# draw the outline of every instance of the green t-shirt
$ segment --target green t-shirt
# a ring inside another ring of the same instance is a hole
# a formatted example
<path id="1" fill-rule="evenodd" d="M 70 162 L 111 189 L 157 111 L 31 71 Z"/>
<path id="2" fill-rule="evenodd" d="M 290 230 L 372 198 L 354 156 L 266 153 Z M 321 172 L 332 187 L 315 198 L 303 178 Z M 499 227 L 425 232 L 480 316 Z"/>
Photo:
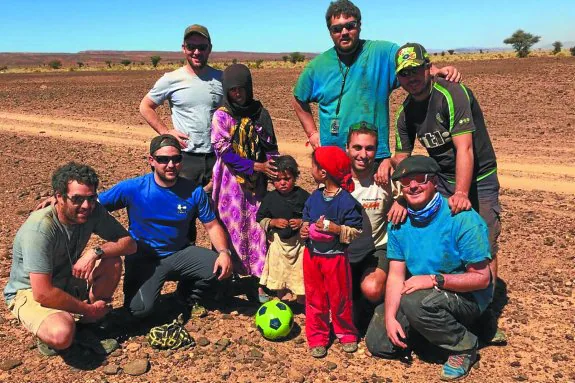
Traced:
<path id="1" fill-rule="evenodd" d="M 130 235 L 115 218 L 111 216 L 103 206 L 97 203 L 92 214 L 85 224 L 65 226 L 58 220 L 56 212 L 52 206 L 33 212 L 17 232 L 13 245 L 13 258 L 9 281 L 4 290 L 4 296 L 7 304 L 14 298 L 18 290 L 31 288 L 29 273 L 36 273 L 51 274 L 53 286 L 68 291 L 67 287 L 74 283 L 71 271 L 74 264 L 81 255 L 93 232 L 106 241 L 112 241 Z"/>

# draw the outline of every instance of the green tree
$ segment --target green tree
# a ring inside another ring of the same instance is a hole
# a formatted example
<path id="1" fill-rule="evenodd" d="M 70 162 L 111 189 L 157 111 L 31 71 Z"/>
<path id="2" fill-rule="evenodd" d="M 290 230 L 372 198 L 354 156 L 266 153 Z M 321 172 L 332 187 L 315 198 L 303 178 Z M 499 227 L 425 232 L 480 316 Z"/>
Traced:
<path id="1" fill-rule="evenodd" d="M 289 54 L 290 58 L 290 62 L 293 64 L 297 63 L 298 62 L 302 62 L 305 60 L 305 56 L 299 52 L 293 52 Z"/>
<path id="2" fill-rule="evenodd" d="M 445 51 L 442 51 L 441 54 L 441 56 L 445 56 Z"/>
<path id="3" fill-rule="evenodd" d="M 287 62 L 289 60 L 289 56 L 286 55 L 282 56 L 282 58 L 283 62 Z"/>
<path id="4" fill-rule="evenodd" d="M 574 56 L 575 56 L 575 45 L 573 48 L 572 46 L 569 50 L 571 55 Z"/>
<path id="5" fill-rule="evenodd" d="M 132 63 L 131 60 L 125 59 L 121 61 L 121 64 L 125 66 L 128 66 Z"/>
<path id="6" fill-rule="evenodd" d="M 515 31 L 512 35 L 504 40 L 504 44 L 508 44 L 512 45 L 516 52 L 518 58 L 524 58 L 529 55 L 530 49 L 533 45 L 540 41 L 540 36 L 536 36 L 525 32 L 520 29 Z"/>
<path id="7" fill-rule="evenodd" d="M 232 59 L 232 64 L 237 64 L 238 62 L 239 61 L 235 58 Z"/>
<path id="8" fill-rule="evenodd" d="M 449 52 L 448 53 L 451 55 L 453 55 L 455 52 L 455 50 L 451 49 L 447 51 Z"/>
<path id="9" fill-rule="evenodd" d="M 48 66 L 53 69 L 60 69 L 62 66 L 62 62 L 59 60 L 53 60 L 49 62 L 48 61 Z"/>
<path id="10" fill-rule="evenodd" d="M 150 59 L 153 67 L 156 68 L 158 64 L 161 60 L 161 57 L 156 55 L 157 56 L 151 56 Z"/>
<path id="11" fill-rule="evenodd" d="M 105 62 L 109 69 L 110 67 L 111 69 L 112 62 L 110 60 L 106 60 Z"/>
<path id="12" fill-rule="evenodd" d="M 84 65 L 84 63 L 80 61 L 78 61 L 77 64 L 79 68 L 82 68 Z"/>
<path id="13" fill-rule="evenodd" d="M 552 53 L 555 54 L 556 54 L 560 53 L 563 46 L 563 45 L 560 41 L 556 41 L 551 45 L 553 45 L 553 49 Z"/>

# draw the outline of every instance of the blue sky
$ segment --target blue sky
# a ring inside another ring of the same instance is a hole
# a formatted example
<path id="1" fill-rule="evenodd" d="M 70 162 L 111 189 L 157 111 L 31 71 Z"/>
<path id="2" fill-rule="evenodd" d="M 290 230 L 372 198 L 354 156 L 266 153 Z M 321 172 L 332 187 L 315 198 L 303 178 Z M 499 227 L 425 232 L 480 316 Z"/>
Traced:
<path id="1" fill-rule="evenodd" d="M 183 31 L 188 24 L 198 23 L 206 25 L 210 30 L 215 51 L 293 52 L 320 52 L 330 47 L 331 43 L 324 21 L 324 15 L 330 0 L 260 0 L 242 1 L 220 0 L 157 1 L 142 0 L 138 1 L 36 0 L 0 0 L 0 52 L 76 52 L 84 50 L 147 50 L 176 51 L 180 49 Z M 429 49 L 453 49 L 463 47 L 504 47 L 503 40 L 519 28 L 543 37 L 539 47 L 557 40 L 575 42 L 575 0 L 557 0 L 550 2 L 539 0 L 499 0 L 471 1 L 463 0 L 423 1 L 355 0 L 362 12 L 362 38 L 391 40 L 400 44 L 409 41 L 418 41 Z"/>

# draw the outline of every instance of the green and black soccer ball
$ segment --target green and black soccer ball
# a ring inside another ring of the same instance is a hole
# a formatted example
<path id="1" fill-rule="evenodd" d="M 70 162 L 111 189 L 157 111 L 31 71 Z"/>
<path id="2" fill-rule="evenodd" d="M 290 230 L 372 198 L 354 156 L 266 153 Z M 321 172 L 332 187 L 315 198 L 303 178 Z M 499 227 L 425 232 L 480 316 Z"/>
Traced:
<path id="1" fill-rule="evenodd" d="M 272 300 L 263 304 L 257 311 L 255 319 L 256 326 L 263 337 L 269 340 L 278 340 L 287 337 L 294 325 L 293 313 L 290 307 L 281 301 L 277 300 Z"/>

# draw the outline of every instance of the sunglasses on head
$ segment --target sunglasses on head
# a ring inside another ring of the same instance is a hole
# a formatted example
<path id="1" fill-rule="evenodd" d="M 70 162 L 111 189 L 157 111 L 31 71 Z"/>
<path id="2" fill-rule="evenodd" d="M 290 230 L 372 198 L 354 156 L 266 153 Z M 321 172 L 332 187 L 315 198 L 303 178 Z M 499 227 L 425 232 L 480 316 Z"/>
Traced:
<path id="1" fill-rule="evenodd" d="M 425 64 L 415 67 L 412 67 L 401 70 L 397 75 L 401 77 L 409 77 L 414 75 L 418 73 L 421 68 L 424 68 Z"/>
<path id="2" fill-rule="evenodd" d="M 156 160 L 155 161 L 161 164 L 169 164 L 170 160 L 173 164 L 177 164 L 181 162 L 183 158 L 184 157 L 180 154 L 181 155 L 168 156 L 158 155 L 152 157 Z"/>
<path id="3" fill-rule="evenodd" d="M 433 175 L 431 174 L 423 174 L 419 173 L 421 174 L 415 174 L 400 178 L 399 181 L 403 188 L 404 187 L 409 187 L 412 181 L 415 181 L 418 185 L 422 185 L 426 183 L 430 180 Z"/>
<path id="4" fill-rule="evenodd" d="M 196 50 L 196 49 L 203 52 L 207 50 L 209 46 L 209 44 L 200 44 L 186 43 L 185 46 L 187 50 L 192 52 Z"/>
<path id="5" fill-rule="evenodd" d="M 336 34 L 336 33 L 340 33 L 342 32 L 344 28 L 348 30 L 349 31 L 356 29 L 358 26 L 358 22 L 356 21 L 349 21 L 349 22 L 342 24 L 335 24 L 330 26 L 329 28 L 330 32 Z"/>
<path id="6" fill-rule="evenodd" d="M 74 195 L 70 196 L 70 195 L 65 194 L 63 195 L 73 203 L 71 204 L 78 205 L 82 205 L 86 200 L 90 204 L 92 204 L 96 202 L 98 198 L 98 194 L 87 195 L 89 196 L 78 195 Z"/>

